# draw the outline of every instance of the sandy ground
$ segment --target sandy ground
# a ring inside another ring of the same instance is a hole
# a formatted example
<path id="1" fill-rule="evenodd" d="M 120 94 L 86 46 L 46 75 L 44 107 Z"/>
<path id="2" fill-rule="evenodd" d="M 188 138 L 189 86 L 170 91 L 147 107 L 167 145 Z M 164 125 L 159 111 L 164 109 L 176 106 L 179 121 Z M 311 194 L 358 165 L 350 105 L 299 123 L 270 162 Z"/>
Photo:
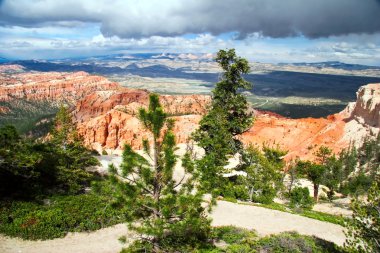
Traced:
<path id="1" fill-rule="evenodd" d="M 245 205 L 230 203 L 232 202 L 219 201 L 217 206 L 212 214 L 213 221 L 212 226 L 233 225 L 249 229 L 254 229 L 261 235 L 266 236 L 264 235 L 274 234 L 286 231 L 298 231 L 300 234 L 311 235 L 333 242 L 339 245 L 343 245 L 345 238 L 343 231 L 343 227 L 330 223 L 320 221 L 313 219 L 275 210 L 268 209 L 260 207 Z"/>
<path id="2" fill-rule="evenodd" d="M 0 235 L 0 252 L 3 253 L 115 253 L 121 250 L 122 246 L 118 240 L 119 236 L 126 235 L 131 238 L 132 236 L 128 231 L 127 227 L 123 224 L 120 224 L 115 226 L 88 233 L 69 233 L 66 237 L 52 240 L 40 241 L 26 241 L 16 238 L 9 238 Z"/>
<path id="3" fill-rule="evenodd" d="M 219 201 L 211 216 L 213 219 L 212 226 L 233 225 L 249 229 L 255 229 L 261 235 L 266 235 L 288 231 L 296 231 L 302 234 L 309 235 L 314 235 L 323 239 L 331 241 L 339 245 L 343 244 L 345 237 L 341 226 L 304 217 L 296 215 L 260 207 L 236 204 L 223 201 Z M 88 233 L 70 233 L 65 238 L 43 241 L 24 241 L 20 239 L 4 237 L 0 235 L 0 252 L 3 253 L 115 253 L 120 251 L 122 247 L 118 240 L 120 236 L 125 235 L 132 240 L 133 234 L 129 233 L 125 225 L 120 224 L 115 226 Z"/>

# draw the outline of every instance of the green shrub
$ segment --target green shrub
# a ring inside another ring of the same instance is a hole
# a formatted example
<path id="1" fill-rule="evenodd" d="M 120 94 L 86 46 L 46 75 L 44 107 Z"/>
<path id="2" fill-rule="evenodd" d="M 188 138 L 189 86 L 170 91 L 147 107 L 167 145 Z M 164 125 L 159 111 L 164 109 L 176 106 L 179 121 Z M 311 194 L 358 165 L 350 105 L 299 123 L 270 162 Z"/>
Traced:
<path id="1" fill-rule="evenodd" d="M 331 253 L 341 253 L 344 251 L 333 243 L 314 237 L 301 235 L 295 232 L 286 232 L 261 238 L 258 237 L 254 231 L 239 228 L 232 226 L 223 226 L 214 228 L 214 236 L 216 241 L 223 241 L 228 244 L 223 247 L 206 251 L 195 251 L 193 252 L 238 253 L 249 253 L 253 252 L 268 253 Z"/>
<path id="2" fill-rule="evenodd" d="M 244 241 L 251 240 L 255 239 L 258 235 L 253 231 L 233 226 L 221 226 L 219 227 L 215 227 L 213 230 L 213 237 L 217 239 L 217 240 L 221 240 L 229 244 L 241 243 L 244 239 Z"/>
<path id="3" fill-rule="evenodd" d="M 106 150 L 102 150 L 102 155 L 108 155 L 107 151 Z"/>
<path id="4" fill-rule="evenodd" d="M 342 185 L 340 190 L 343 194 L 348 195 L 352 195 L 356 196 L 361 195 L 367 192 L 369 189 L 373 180 L 374 179 L 370 176 L 372 175 L 367 175 L 362 172 L 357 175 L 351 178 L 346 182 Z"/>
<path id="5" fill-rule="evenodd" d="M 228 246 L 225 251 L 227 253 L 252 253 L 257 251 L 253 251 L 253 250 L 249 245 L 245 244 L 233 244 L 229 246 Z"/>
<path id="6" fill-rule="evenodd" d="M 285 232 L 277 235 L 273 235 L 265 237 L 255 242 L 253 249 L 258 252 L 267 253 L 265 252 L 278 253 L 325 253 L 330 252 L 335 253 L 342 252 L 344 251 L 339 250 L 337 246 L 333 243 L 318 238 L 307 236 L 301 235 L 295 232 Z"/>
<path id="7" fill-rule="evenodd" d="M 223 182 L 225 182 L 221 188 L 222 189 L 220 193 L 219 194 L 225 198 L 228 199 L 235 199 L 246 200 L 249 198 L 248 193 L 247 187 L 245 185 L 237 183 L 230 181 L 227 180 L 229 179 L 224 179 L 225 181 Z"/>
<path id="8" fill-rule="evenodd" d="M 124 221 L 123 213 L 121 208 L 112 207 L 111 203 L 108 196 L 107 190 L 103 189 L 100 193 L 92 193 L 73 196 L 53 196 L 48 199 L 50 200 L 29 202 L 23 201 L 16 201 L 0 202 L 0 232 L 9 236 L 32 240 L 45 239 L 50 239 L 64 236 L 69 232 L 91 231 L 116 224 Z"/>
<path id="9" fill-rule="evenodd" d="M 270 186 L 262 189 L 261 190 L 259 193 L 253 195 L 252 197 L 252 201 L 258 203 L 266 204 L 270 204 L 273 203 L 273 200 L 276 195 L 277 190 L 274 188 Z"/>
<path id="10" fill-rule="evenodd" d="M 310 197 L 310 193 L 307 187 L 296 187 L 291 191 L 290 196 L 290 205 L 293 209 L 294 207 L 299 208 L 312 209 L 313 205 L 314 205 L 314 201 L 312 197 Z"/>

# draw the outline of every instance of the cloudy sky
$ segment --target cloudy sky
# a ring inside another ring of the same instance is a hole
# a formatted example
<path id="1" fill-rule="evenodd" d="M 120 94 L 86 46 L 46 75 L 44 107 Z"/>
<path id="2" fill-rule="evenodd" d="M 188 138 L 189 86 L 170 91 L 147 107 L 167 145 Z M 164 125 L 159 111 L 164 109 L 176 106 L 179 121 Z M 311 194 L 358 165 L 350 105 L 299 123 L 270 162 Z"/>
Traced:
<path id="1" fill-rule="evenodd" d="M 267 62 L 311 62 L 335 60 L 345 62 L 380 66 L 380 0 L 113 0 L 0 0 L 0 57 L 12 59 L 48 59 L 121 53 L 153 52 L 166 53 L 184 52 L 189 53 L 214 52 L 222 48 L 236 48 L 239 54 L 254 61 Z"/>

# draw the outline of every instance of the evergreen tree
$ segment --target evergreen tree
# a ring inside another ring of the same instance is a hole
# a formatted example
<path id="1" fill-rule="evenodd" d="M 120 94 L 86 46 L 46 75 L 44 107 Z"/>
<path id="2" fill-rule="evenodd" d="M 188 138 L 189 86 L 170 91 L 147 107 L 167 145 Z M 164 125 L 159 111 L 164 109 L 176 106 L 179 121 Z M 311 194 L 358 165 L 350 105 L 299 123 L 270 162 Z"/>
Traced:
<path id="1" fill-rule="evenodd" d="M 94 157 L 92 152 L 83 145 L 83 141 L 78 134 L 68 108 L 63 105 L 61 105 L 54 120 L 54 125 L 51 131 L 50 150 L 57 159 L 56 166 L 57 166 L 56 175 L 58 186 L 68 192 L 75 193 L 81 190 L 84 185 L 88 184 L 91 179 L 92 175 L 85 170 L 87 167 L 97 165 L 99 164 L 98 160 Z"/>
<path id="2" fill-rule="evenodd" d="M 125 145 L 120 171 L 113 166 L 110 167 L 111 179 L 115 186 L 115 196 L 118 204 L 126 205 L 126 215 L 130 228 L 140 234 L 142 238 L 126 251 L 130 252 L 144 252 L 148 251 L 161 252 L 169 248 L 182 249 L 195 246 L 200 243 L 206 242 L 210 228 L 210 221 L 206 218 L 204 209 L 201 205 L 202 201 L 201 193 L 194 193 L 194 177 L 192 177 L 193 167 L 188 155 L 183 162 L 188 177 L 176 182 L 173 178 L 173 171 L 178 157 L 174 154 L 176 142 L 172 129 L 175 121 L 169 119 L 161 106 L 157 95 L 151 94 L 148 110 L 141 108 L 139 112 L 139 119 L 150 133 L 152 138 L 152 148 L 147 140 L 143 140 L 145 157 L 133 151 L 129 145 Z"/>
<path id="3" fill-rule="evenodd" d="M 193 136 L 198 145 L 205 150 L 205 155 L 198 163 L 199 168 L 202 168 L 201 179 L 202 186 L 205 191 L 211 191 L 219 188 L 222 181 L 223 166 L 227 165 L 228 156 L 243 152 L 243 147 L 241 141 L 236 137 L 249 129 L 252 123 L 252 116 L 248 111 L 249 107 L 246 99 L 240 91 L 243 89 L 251 89 L 251 84 L 244 79 L 242 75 L 249 73 L 249 65 L 247 60 L 237 56 L 234 49 L 229 50 L 220 50 L 217 54 L 216 61 L 223 70 L 222 78 L 216 85 L 212 93 L 212 101 L 210 109 L 200 122 L 200 126 Z"/>
<path id="4" fill-rule="evenodd" d="M 353 211 L 353 216 L 351 220 L 347 221 L 346 226 L 349 229 L 346 233 L 347 239 L 345 245 L 347 252 L 364 252 L 362 253 L 370 252 L 380 252 L 380 177 L 377 176 L 368 192 L 368 195 L 366 201 L 361 201 L 357 199 L 354 200 L 351 206 Z"/>
<path id="5" fill-rule="evenodd" d="M 92 152 L 85 148 L 77 134 L 69 112 L 65 107 L 61 107 L 55 119 L 55 127 L 51 131 L 50 139 L 44 142 L 19 136 L 16 130 L 13 126 L 7 126 L 0 128 L 0 171 L 0 198 L 4 197 L 31 197 L 57 191 L 61 193 L 77 193 L 83 190 L 84 186 L 88 185 L 93 176 L 92 174 L 86 171 L 86 167 L 96 165 L 99 163 L 93 156 Z"/>
<path id="6" fill-rule="evenodd" d="M 284 162 L 282 158 L 287 152 L 283 151 L 277 147 L 278 148 L 271 148 L 267 146 L 263 146 L 263 152 L 257 148 L 250 146 L 245 149 L 242 160 L 243 160 L 242 170 L 246 172 L 245 183 L 248 189 L 250 201 L 253 201 L 267 204 L 271 203 L 282 185 L 282 176 L 281 174 L 284 166 Z"/>
<path id="7" fill-rule="evenodd" d="M 326 169 L 325 166 L 309 161 L 299 161 L 297 165 L 297 170 L 309 180 L 313 183 L 313 192 L 314 200 L 318 202 L 318 197 L 319 187 L 322 182 L 323 182 Z"/>

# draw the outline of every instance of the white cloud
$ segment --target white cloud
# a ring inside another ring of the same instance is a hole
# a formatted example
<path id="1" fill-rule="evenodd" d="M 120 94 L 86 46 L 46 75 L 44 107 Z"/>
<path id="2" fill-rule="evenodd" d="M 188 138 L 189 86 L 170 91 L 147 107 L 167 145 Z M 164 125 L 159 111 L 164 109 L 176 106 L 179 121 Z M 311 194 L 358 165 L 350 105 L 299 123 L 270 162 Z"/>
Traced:
<path id="1" fill-rule="evenodd" d="M 63 1 L 51 0 L 4 0 L 0 6 L 0 25 L 16 25 L 28 27 L 44 26 L 48 24 L 59 26 L 72 27 L 82 22 L 98 22 L 101 26 L 101 30 L 104 36 L 116 36 L 124 38 L 136 38 L 156 36 L 177 36 L 189 33 L 210 33 L 215 35 L 228 32 L 238 32 L 241 38 L 245 38 L 248 34 L 257 33 L 271 37 L 283 37 L 303 35 L 312 38 L 317 38 L 338 35 L 380 32 L 380 20 L 377 15 L 380 11 L 380 2 L 376 0 L 367 0 L 363 1 L 353 0 L 224 0 L 194 0 L 190 1 L 172 0 L 116 0 L 112 1 L 102 0 L 67 0 Z"/>

